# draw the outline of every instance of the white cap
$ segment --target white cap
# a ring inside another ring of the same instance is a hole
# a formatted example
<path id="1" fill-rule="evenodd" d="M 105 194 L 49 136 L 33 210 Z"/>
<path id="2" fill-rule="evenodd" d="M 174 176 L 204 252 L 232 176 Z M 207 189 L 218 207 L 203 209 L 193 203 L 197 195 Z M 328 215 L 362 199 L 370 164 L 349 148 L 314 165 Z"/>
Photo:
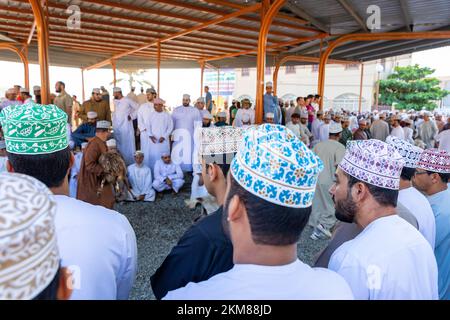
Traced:
<path id="1" fill-rule="evenodd" d="M 33 86 L 33 91 L 37 91 L 41 90 L 41 87 L 37 85 L 35 86 Z"/>
<path id="2" fill-rule="evenodd" d="M 90 111 L 88 112 L 87 113 L 87 118 L 89 119 L 93 119 L 97 118 L 98 115 L 97 114 L 95 111 Z"/>
<path id="3" fill-rule="evenodd" d="M 134 154 L 134 156 L 136 156 L 140 155 L 144 156 L 144 153 L 140 150 L 136 150 Z"/>
<path id="4" fill-rule="evenodd" d="M 15 94 L 16 92 L 17 91 L 13 88 L 9 88 L 6 92 L 8 94 Z"/>
<path id="5" fill-rule="evenodd" d="M 330 123 L 329 132 L 331 134 L 336 134 L 342 132 L 342 127 L 340 123 L 332 123 L 331 125 Z"/>
<path id="6" fill-rule="evenodd" d="M 212 120 L 213 118 L 213 116 L 208 112 L 204 112 L 203 115 L 203 119 L 207 119 Z"/>
<path id="7" fill-rule="evenodd" d="M 170 152 L 166 151 L 164 151 L 161 153 L 161 157 L 170 156 Z"/>
<path id="8" fill-rule="evenodd" d="M 0 149 L 6 149 L 6 145 L 5 140 L 0 140 Z"/>
<path id="9" fill-rule="evenodd" d="M 306 111 L 301 111 L 300 116 L 300 118 L 308 118 L 308 112 Z"/>
<path id="10" fill-rule="evenodd" d="M 220 118 L 226 118 L 227 116 L 226 112 L 222 111 L 223 112 L 220 112 L 216 115 Z"/>
<path id="11" fill-rule="evenodd" d="M 324 119 L 332 120 L 331 119 L 331 115 L 330 114 L 326 114 L 324 117 Z"/>
<path id="12" fill-rule="evenodd" d="M 366 119 L 363 118 L 359 120 L 358 123 L 359 124 L 366 124 L 367 123 Z"/>
<path id="13" fill-rule="evenodd" d="M 115 139 L 111 139 L 107 141 L 106 142 L 107 147 L 116 147 L 117 145 L 116 141 Z"/>
<path id="14" fill-rule="evenodd" d="M 92 88 L 92 93 L 102 94 L 101 93 L 101 92 L 99 88 L 94 88 L 93 90 Z"/>
<path id="15" fill-rule="evenodd" d="M 205 98 L 203 97 L 199 97 L 196 102 L 199 103 L 205 103 Z"/>
<path id="16" fill-rule="evenodd" d="M 274 114 L 275 113 L 270 112 L 266 113 L 266 118 L 270 118 L 273 119 L 274 118 Z"/>
<path id="17" fill-rule="evenodd" d="M 151 94 L 156 93 L 156 91 L 153 87 L 151 88 L 147 88 L 146 91 L 147 94 L 153 93 Z"/>
<path id="18" fill-rule="evenodd" d="M 269 80 L 266 84 L 266 87 L 273 87 L 273 83 L 270 81 Z"/>
<path id="19" fill-rule="evenodd" d="M 88 143 L 89 142 L 84 142 L 81 144 L 81 148 L 84 149 L 87 147 Z"/>
<path id="20" fill-rule="evenodd" d="M 183 99 L 190 99 L 190 95 L 188 94 L 183 94 Z"/>
<path id="21" fill-rule="evenodd" d="M 122 89 L 119 87 L 114 87 L 113 90 L 114 94 L 116 92 L 122 92 Z"/>
<path id="22" fill-rule="evenodd" d="M 26 87 L 21 87 L 20 89 L 20 93 L 29 93 L 29 89 L 25 88 Z"/>
<path id="23" fill-rule="evenodd" d="M 96 128 L 101 129 L 109 129 L 111 126 L 111 122 L 104 120 L 100 120 L 102 121 L 97 121 Z"/>

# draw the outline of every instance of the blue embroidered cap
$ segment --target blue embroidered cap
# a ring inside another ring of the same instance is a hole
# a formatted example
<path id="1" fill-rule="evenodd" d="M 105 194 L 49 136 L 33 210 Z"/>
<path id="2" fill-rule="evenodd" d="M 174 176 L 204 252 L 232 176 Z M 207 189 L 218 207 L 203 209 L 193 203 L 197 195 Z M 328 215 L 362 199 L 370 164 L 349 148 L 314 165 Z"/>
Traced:
<path id="1" fill-rule="evenodd" d="M 310 150 L 289 130 L 283 126 L 270 124 L 264 124 L 259 126 L 248 128 L 245 132 L 237 154 L 231 163 L 231 173 L 234 178 L 244 189 L 261 198 L 272 203 L 286 207 L 303 208 L 311 206 L 319 173 L 323 170 L 323 164 L 319 157 Z"/>

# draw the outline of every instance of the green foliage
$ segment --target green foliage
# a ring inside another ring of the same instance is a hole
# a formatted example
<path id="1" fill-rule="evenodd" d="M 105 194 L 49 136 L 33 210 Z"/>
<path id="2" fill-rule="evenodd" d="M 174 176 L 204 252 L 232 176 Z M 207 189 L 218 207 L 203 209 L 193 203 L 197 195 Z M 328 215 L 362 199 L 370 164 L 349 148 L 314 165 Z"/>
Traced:
<path id="1" fill-rule="evenodd" d="M 394 105 L 398 109 L 408 109 L 421 110 L 424 108 L 428 110 L 433 110 L 438 106 L 433 102 L 441 99 L 450 93 L 450 91 L 440 89 L 439 84 L 440 81 L 437 78 L 429 77 L 435 70 L 427 67 L 421 67 L 417 64 L 413 66 L 399 67 L 394 68 L 395 72 L 388 76 L 387 80 L 380 80 L 380 96 L 379 98 L 380 104 L 389 105 Z"/>

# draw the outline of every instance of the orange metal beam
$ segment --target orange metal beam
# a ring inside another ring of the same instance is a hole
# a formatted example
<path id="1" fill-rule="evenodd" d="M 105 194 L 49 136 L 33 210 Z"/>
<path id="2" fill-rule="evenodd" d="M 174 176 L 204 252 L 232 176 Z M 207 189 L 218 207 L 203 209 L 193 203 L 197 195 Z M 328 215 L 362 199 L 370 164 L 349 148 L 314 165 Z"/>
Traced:
<path id="1" fill-rule="evenodd" d="M 39 0 L 28 0 L 32 8 L 36 23 L 37 32 L 38 40 L 38 55 L 40 68 L 41 86 L 41 99 L 43 104 L 48 104 L 50 95 L 49 78 L 49 70 L 48 49 L 49 45 L 48 36 L 48 28 L 47 21 L 44 15 L 44 12 Z"/>
<path id="2" fill-rule="evenodd" d="M 126 4 L 119 3 L 102 0 L 89 0 L 89 3 L 93 3 L 114 8 L 118 8 L 123 9 L 128 11 L 132 11 L 165 17 L 197 22 L 198 23 L 202 23 L 206 22 L 204 19 L 191 16 L 192 15 L 186 15 L 165 10 L 157 10 L 140 6 L 133 5 L 128 3 Z M 250 31 L 248 30 L 257 32 L 259 29 L 251 26 L 244 26 L 237 24 L 229 23 L 225 23 L 223 22 L 219 25 L 229 28 L 239 30 Z M 298 26 L 282 23 L 282 27 L 295 29 L 309 32 L 318 33 L 321 32 L 311 28 L 302 26 Z M 214 10 L 209 9 L 208 12 L 218 16 L 224 16 L 230 13 L 219 10 L 213 9 Z M 293 37 L 293 35 L 289 33 L 283 32 L 275 32 L 272 34 L 277 34 L 281 36 L 288 36 Z M 188 6 L 198 11 L 205 11 L 203 10 L 198 10 L 198 8 L 205 8 L 203 7 L 190 4 L 185 4 Z M 259 22 L 259 20 L 255 18 L 251 18 L 240 16 L 239 19 L 245 19 L 250 21 Z"/>
<path id="3" fill-rule="evenodd" d="M 313 40 L 324 37 L 326 36 L 321 34 L 316 36 L 299 38 L 291 41 L 281 43 L 274 45 L 267 46 L 266 49 L 274 49 L 297 44 L 303 42 L 305 42 Z M 251 49 L 253 50 L 249 50 L 243 51 L 227 54 L 216 56 L 208 57 L 203 60 L 207 61 L 211 61 L 234 57 L 242 55 L 253 54 L 257 53 L 259 51 L 256 49 Z"/>
<path id="4" fill-rule="evenodd" d="M 140 51 L 156 44 L 160 41 L 162 43 L 183 36 L 192 32 L 200 30 L 209 26 L 217 24 L 223 21 L 225 21 L 241 15 L 246 13 L 251 12 L 258 10 L 261 6 L 260 4 L 256 4 L 228 15 L 220 18 L 209 21 L 191 28 L 163 38 L 157 41 L 152 42 L 143 46 L 115 55 L 111 58 L 118 59 L 127 55 Z M 91 66 L 85 69 L 89 70 L 101 67 L 108 63 L 108 60 L 104 60 Z"/>
<path id="5" fill-rule="evenodd" d="M 323 98 L 324 94 L 325 68 L 328 58 L 334 49 L 350 41 L 366 41 L 389 40 L 398 40 L 421 39 L 446 39 L 450 38 L 450 31 L 430 31 L 426 32 L 397 32 L 375 33 L 369 33 L 349 34 L 342 36 L 329 44 L 327 48 L 320 57 L 318 86 L 318 92 Z M 322 105 L 323 99 L 321 98 L 320 107 L 322 110 Z"/>
<path id="6" fill-rule="evenodd" d="M 161 53 L 161 44 L 162 43 L 158 42 L 157 47 L 157 93 L 159 98 L 160 92 L 160 71 Z"/>
<path id="7" fill-rule="evenodd" d="M 211 3 L 223 6 L 227 6 L 231 8 L 240 9 L 244 6 L 233 2 L 221 0 L 204 0 L 205 2 L 210 3 Z M 308 21 L 282 13 L 277 13 L 276 19 L 277 18 L 281 18 L 288 21 L 292 21 L 301 24 L 305 24 L 310 22 Z"/>
<path id="8" fill-rule="evenodd" d="M 278 94 L 277 93 L 278 82 L 278 76 L 280 68 L 282 65 L 289 61 L 308 62 L 315 63 L 319 63 L 321 58 L 317 57 L 313 57 L 297 55 L 288 55 L 290 56 L 285 56 L 280 60 L 277 62 L 273 75 L 273 85 L 274 95 Z M 359 62 L 343 60 L 333 59 L 331 59 L 327 61 L 330 64 L 350 64 L 359 63 Z"/>
<path id="9" fill-rule="evenodd" d="M 278 12 L 285 2 L 285 0 L 275 0 L 271 5 L 267 12 L 265 12 L 263 19 L 259 36 L 257 56 L 257 74 L 256 97 L 255 118 L 255 122 L 258 124 L 262 123 L 263 120 L 264 104 L 263 96 L 264 92 L 264 86 L 265 64 L 266 54 L 267 38 L 271 24 L 275 16 Z"/>
<path id="10" fill-rule="evenodd" d="M 227 12 L 210 7 L 194 5 L 189 3 L 170 0 L 158 0 L 159 3 L 163 3 L 168 4 L 179 7 L 216 14 L 219 15 L 223 15 L 227 14 Z M 307 23 L 307 21 L 293 17 L 284 15 L 290 18 L 284 19 L 298 23 L 296 24 L 291 24 L 279 21 L 274 21 L 272 25 L 288 28 L 318 32 L 317 30 L 297 25 Z M 228 8 L 242 9 L 245 6 L 232 3 L 230 7 L 230 2 L 224 1 L 217 1 L 221 3 L 216 3 Z M 259 18 L 246 16 L 242 16 L 237 19 L 247 20 L 248 21 L 260 22 Z M 212 1 L 205 1 L 210 2 Z"/>
<path id="11" fill-rule="evenodd" d="M 158 37 L 170 34 L 170 32 L 149 27 L 147 22 L 145 27 L 126 24 L 116 20 L 112 24 L 111 22 L 87 18 L 83 17 L 83 30 L 99 31 L 103 30 L 93 27 L 89 27 L 86 23 L 97 25 L 107 31 L 118 33 L 121 32 L 125 32 L 122 29 L 132 30 L 134 33 L 130 35 L 130 31 L 127 31 L 129 35 L 136 36 L 149 36 L 150 33 L 156 37 Z M 215 37 L 211 37 L 203 34 L 201 35 L 188 35 L 183 37 L 188 41 L 192 42 L 203 43 L 207 40 L 215 42 L 217 46 L 218 39 Z M 247 36 L 218 31 L 208 30 L 201 30 L 202 33 L 209 33 L 217 35 L 230 36 L 242 38 L 256 43 L 257 38 L 253 36 Z M 60 26 L 66 29 L 66 23 L 67 17 L 53 14 L 50 14 L 51 22 L 49 27 L 56 26 Z M 0 18 L 11 20 L 14 20 L 20 23 L 25 21 L 33 23 L 34 19 L 7 15 L 0 15 Z M 4 6 L 0 5 L 0 9 L 4 9 L 6 13 L 20 13 L 21 15 L 28 14 L 33 15 L 21 9 Z M 227 43 L 247 47 L 251 47 L 253 43 L 244 42 L 237 40 L 227 39 Z M 57 20 L 63 20 L 60 22 Z M 189 39 L 195 39 L 193 40 L 188 40 Z"/>
<path id="12" fill-rule="evenodd" d="M 116 65 L 115 60 L 110 60 L 111 66 L 112 66 L 113 76 L 113 83 L 114 87 L 118 86 L 116 84 Z"/>
<path id="13" fill-rule="evenodd" d="M 203 92 L 204 75 L 205 62 L 203 61 L 198 62 L 200 63 L 201 81 L 200 92 L 200 96 L 202 96 Z"/>
<path id="14" fill-rule="evenodd" d="M 20 59 L 23 64 L 24 70 L 24 84 L 26 88 L 30 89 L 29 86 L 29 69 L 27 55 L 25 54 L 19 49 L 11 43 L 0 43 L 0 50 L 2 49 L 14 52 L 18 55 Z"/>

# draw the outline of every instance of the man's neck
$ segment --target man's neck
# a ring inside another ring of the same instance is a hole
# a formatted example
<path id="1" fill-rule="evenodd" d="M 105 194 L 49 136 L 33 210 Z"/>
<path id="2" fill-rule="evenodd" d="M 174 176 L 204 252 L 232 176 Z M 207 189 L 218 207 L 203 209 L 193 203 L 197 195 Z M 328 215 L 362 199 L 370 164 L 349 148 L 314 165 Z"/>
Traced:
<path id="1" fill-rule="evenodd" d="M 364 228 L 377 219 L 397 214 L 395 207 L 391 206 L 385 206 L 381 205 L 373 199 L 372 199 L 361 205 L 358 211 L 360 213 L 356 215 L 356 223 L 362 228 Z"/>
<path id="2" fill-rule="evenodd" d="M 426 191 L 426 194 L 429 196 L 431 196 L 441 192 L 447 190 L 448 187 L 446 183 L 439 183 L 434 185 Z"/>
<path id="3" fill-rule="evenodd" d="M 66 176 L 63 181 L 63 183 L 62 185 L 58 187 L 50 188 L 53 194 L 58 195 L 70 196 L 69 195 L 69 190 L 68 177 Z"/>
<path id="4" fill-rule="evenodd" d="M 402 190 L 407 189 L 413 186 L 412 185 L 412 184 L 410 180 L 406 180 L 401 178 L 400 181 L 399 190 Z"/>
<path id="5" fill-rule="evenodd" d="M 267 266 L 278 266 L 285 265 L 289 264 L 293 262 L 297 259 L 297 248 L 296 244 L 287 246 L 281 246 L 259 245 L 253 243 L 247 246 L 238 246 L 234 247 L 233 260 L 234 264 L 249 264 Z"/>

